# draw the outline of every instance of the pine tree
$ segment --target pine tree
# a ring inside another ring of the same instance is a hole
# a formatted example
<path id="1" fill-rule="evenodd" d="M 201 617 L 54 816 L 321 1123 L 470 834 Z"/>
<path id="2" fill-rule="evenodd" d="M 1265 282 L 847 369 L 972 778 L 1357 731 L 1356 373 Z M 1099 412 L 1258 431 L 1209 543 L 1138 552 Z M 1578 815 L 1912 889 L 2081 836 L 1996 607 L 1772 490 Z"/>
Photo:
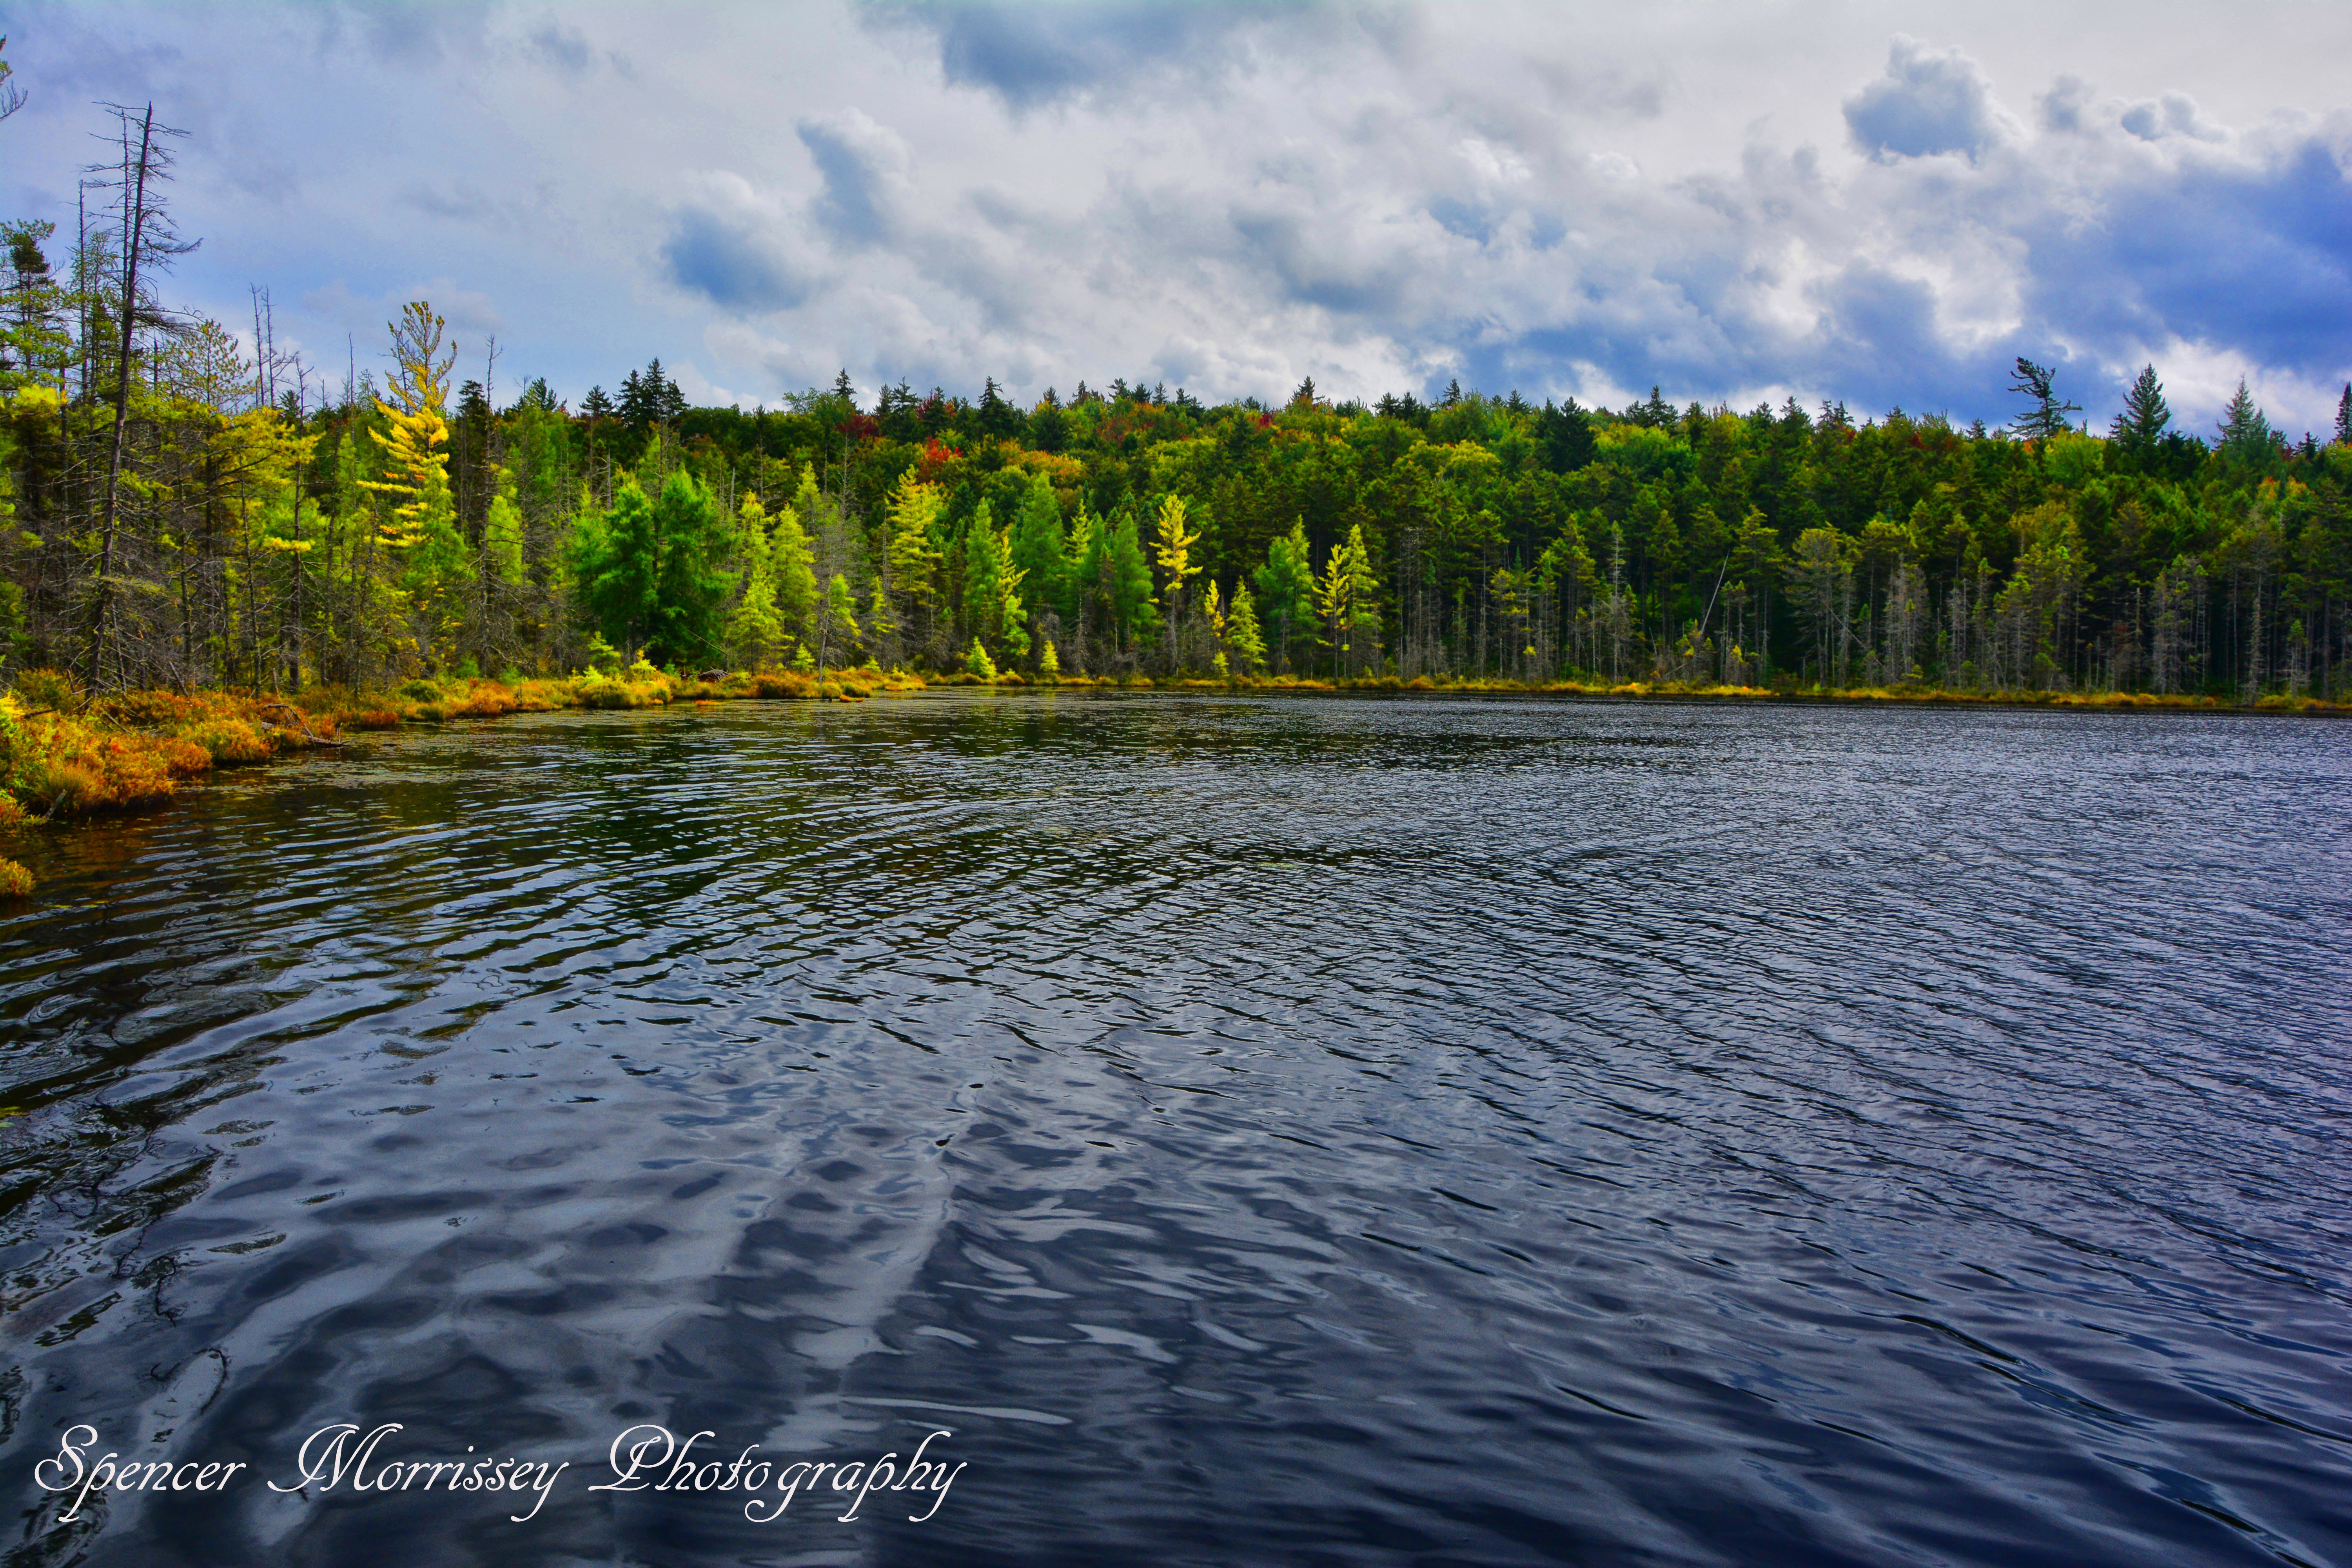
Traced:
<path id="1" fill-rule="evenodd" d="M 1073 626 L 1080 621 L 1092 596 L 1099 590 L 1102 575 L 1104 534 L 1081 493 L 1072 524 L 1059 575 L 1060 594 L 1055 605 L 1066 626 Z"/>
<path id="2" fill-rule="evenodd" d="M 1010 560 L 1023 574 L 1024 595 L 1032 626 L 1046 609 L 1061 604 L 1067 547 L 1060 508 L 1049 480 L 1041 473 L 1034 474 L 1021 497 L 1011 530 Z"/>
<path id="3" fill-rule="evenodd" d="M 1364 539 L 1360 524 L 1352 524 L 1346 545 L 1348 563 L 1347 611 L 1344 626 L 1349 659 L 1377 659 L 1379 650 L 1379 583 L 1371 553 Z"/>
<path id="4" fill-rule="evenodd" d="M 845 575 L 835 573 L 828 583 L 819 632 L 819 669 L 845 667 L 860 633 L 854 613 L 856 601 Z"/>
<path id="5" fill-rule="evenodd" d="M 603 636 L 619 651 L 625 663 L 633 660 L 651 627 L 657 594 L 658 548 L 652 504 L 632 475 L 625 474 L 615 490 L 611 509 L 578 530 L 580 558 L 577 568 L 583 600 Z"/>
<path id="6" fill-rule="evenodd" d="M 1274 633 L 1274 647 L 1286 663 L 1293 640 L 1313 625 L 1316 613 L 1308 543 L 1301 519 L 1287 535 L 1276 537 L 1270 545 L 1267 562 L 1254 575 L 1264 605 L 1263 615 Z"/>
<path id="7" fill-rule="evenodd" d="M 1265 647 L 1258 618 L 1255 601 L 1246 583 L 1236 583 L 1226 621 L 1224 639 L 1228 647 L 1239 658 L 1244 673 L 1264 667 L 1265 660 Z"/>
<path id="8" fill-rule="evenodd" d="M 739 513 L 737 558 L 745 570 L 742 595 L 728 617 L 726 641 L 736 667 L 754 671 L 764 670 L 780 653 L 785 639 L 774 579 L 774 552 L 767 528 L 763 507 L 756 496 L 746 496 Z"/>
<path id="9" fill-rule="evenodd" d="M 935 534 L 943 505 L 937 488 L 919 481 L 912 468 L 902 475 L 887 505 L 890 530 L 886 556 L 892 586 L 908 608 L 903 623 L 912 628 L 933 612 L 937 595 L 936 571 L 945 557 Z"/>
<path id="10" fill-rule="evenodd" d="M 1199 529 L 1186 531 L 1187 508 L 1182 496 L 1171 493 L 1163 498 L 1156 514 L 1154 555 L 1164 574 L 1171 668 L 1180 656 L 1175 641 L 1181 616 L 1185 582 L 1202 569 L 1192 562 L 1191 551 L 1201 536 Z"/>
<path id="11" fill-rule="evenodd" d="M 2234 465 L 2262 468 L 2276 461 L 2277 437 L 2266 417 L 2253 401 L 2242 376 L 2219 426 L 2220 449 Z"/>
<path id="12" fill-rule="evenodd" d="M 2338 444 L 2352 445 L 2352 383 L 2347 383 L 2344 390 L 2336 418 L 2334 439 Z"/>
<path id="13" fill-rule="evenodd" d="M 2126 395 L 2123 408 L 2111 424 L 2111 436 L 2126 453 L 2140 454 L 2156 447 L 2170 420 L 2170 414 L 2153 365 L 2146 365 Z"/>
<path id="14" fill-rule="evenodd" d="M 716 498 L 700 479 L 682 469 L 669 476 L 653 507 L 657 561 L 652 636 L 648 639 L 648 656 L 658 664 L 693 665 L 725 657 L 720 639 L 723 612 L 732 586 L 732 576 L 718 565 L 724 552 L 726 530 Z"/>
<path id="15" fill-rule="evenodd" d="M 1131 647 L 1159 629 L 1161 620 L 1152 589 L 1152 577 L 1141 546 L 1137 519 L 1131 510 L 1124 510 L 1108 531 L 1107 591 L 1110 614 L 1126 644 Z"/>
<path id="16" fill-rule="evenodd" d="M 808 525 L 821 501 L 813 467 L 805 468 L 793 504 L 778 511 L 769 533 L 769 568 L 778 613 L 786 632 L 805 641 L 814 637 L 818 593 L 813 543 Z"/>
<path id="17" fill-rule="evenodd" d="M 514 499 L 511 475 L 501 469 L 501 484 L 488 505 L 484 526 L 484 556 L 498 581 L 510 588 L 524 585 L 524 521 Z"/>
<path id="18" fill-rule="evenodd" d="M 1324 574 L 1313 580 L 1314 603 L 1317 616 L 1329 634 L 1328 640 L 1338 660 L 1342 639 L 1342 626 L 1349 614 L 1349 592 L 1354 580 L 1349 543 L 1344 542 L 1331 550 Z"/>
<path id="19" fill-rule="evenodd" d="M 2013 420 L 2011 427 L 2022 437 L 2045 440 L 2071 430 L 2068 415 L 2081 411 L 2079 405 L 2058 399 L 2053 390 L 2055 371 L 2018 356 L 2011 390 L 2033 399 L 2034 405 Z"/>
<path id="20" fill-rule="evenodd" d="M 990 504 L 983 499 L 966 525 L 962 542 L 961 580 L 964 623 L 975 637 L 992 644 L 1002 640 L 1003 593 L 997 544 Z"/>

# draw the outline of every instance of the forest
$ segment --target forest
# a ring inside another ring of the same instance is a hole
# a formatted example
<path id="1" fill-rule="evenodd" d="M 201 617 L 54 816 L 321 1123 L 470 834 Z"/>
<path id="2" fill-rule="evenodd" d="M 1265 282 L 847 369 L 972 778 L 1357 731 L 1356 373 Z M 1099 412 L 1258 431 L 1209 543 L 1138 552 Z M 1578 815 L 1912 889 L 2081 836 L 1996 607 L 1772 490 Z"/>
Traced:
<path id="1" fill-rule="evenodd" d="M 2352 646 L 2352 385 L 2326 437 L 2276 430 L 2242 387 L 2210 436 L 2178 426 L 2151 365 L 2100 431 L 2040 364 L 2017 361 L 2015 420 L 1996 429 L 1897 409 L 1859 418 L 1839 403 L 1730 408 L 1651 395 L 1615 409 L 1470 390 L 1333 401 L 1307 380 L 1284 398 L 1214 405 L 1123 378 L 1015 403 L 991 379 L 973 395 L 836 381 L 758 410 L 691 406 L 658 361 L 569 403 L 539 379 L 500 383 L 496 343 L 456 344 L 428 302 L 409 304 L 376 343 L 327 370 L 278 349 L 266 294 L 235 324 L 169 307 L 160 289 L 182 241 L 164 205 L 171 144 L 160 126 L 121 112 L 119 163 L 72 234 L 46 222 L 9 222 L 0 331 L 0 657 L 5 671 L 63 670 L 84 691 L 383 689 L 422 676 L 543 676 L 646 663 L 676 671 L 887 669 L 1057 677 L 1648 682 L 1664 687 L 2205 694 L 2231 701 L 2344 696 Z"/>

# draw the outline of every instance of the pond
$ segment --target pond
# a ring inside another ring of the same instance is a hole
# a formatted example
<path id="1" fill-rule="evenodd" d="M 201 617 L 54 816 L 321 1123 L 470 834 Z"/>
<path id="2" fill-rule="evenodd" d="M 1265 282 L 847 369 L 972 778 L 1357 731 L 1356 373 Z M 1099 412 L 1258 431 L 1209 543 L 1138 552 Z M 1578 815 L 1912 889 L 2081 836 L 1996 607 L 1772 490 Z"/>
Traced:
<path id="1" fill-rule="evenodd" d="M 0 915 L 0 1474 L 34 1562 L 117 1563 L 2326 1563 L 2352 1560 L 2352 729 L 2322 722 L 2130 714 L 952 691 L 862 704 L 527 716 L 236 774 L 159 811 L 34 842 L 39 896 Z M 143 1481 L 62 1487 L 110 1452 Z"/>

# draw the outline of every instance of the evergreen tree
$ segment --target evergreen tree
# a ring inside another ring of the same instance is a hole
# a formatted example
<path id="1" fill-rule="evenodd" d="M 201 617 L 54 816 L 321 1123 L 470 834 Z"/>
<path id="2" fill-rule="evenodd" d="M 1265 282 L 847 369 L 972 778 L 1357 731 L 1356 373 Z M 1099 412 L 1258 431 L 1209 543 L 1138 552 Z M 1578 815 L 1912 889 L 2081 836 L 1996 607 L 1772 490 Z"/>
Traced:
<path id="1" fill-rule="evenodd" d="M 855 597 L 844 574 L 835 574 L 828 582 L 819 630 L 819 668 L 845 667 L 861 633 L 855 617 Z"/>
<path id="2" fill-rule="evenodd" d="M 805 467 L 793 503 L 779 510 L 769 535 L 769 564 L 777 609 L 786 632 L 806 642 L 815 635 L 818 590 L 810 523 L 822 501 L 813 467 Z"/>
<path id="3" fill-rule="evenodd" d="M 2336 419 L 2334 439 L 2338 444 L 2352 445 L 2352 383 L 2347 383 L 2340 401 Z"/>
<path id="4" fill-rule="evenodd" d="M 2011 427 L 2022 437 L 2045 440 L 2072 429 L 2067 416 L 2080 411 L 2080 405 L 2060 400 L 2053 391 L 2055 371 L 2019 355 L 2010 390 L 2032 398 L 2034 405 L 2013 420 Z"/>
<path id="5" fill-rule="evenodd" d="M 1236 583 L 1231 606 L 1226 617 L 1224 641 L 1240 660 L 1244 674 L 1262 667 L 1265 661 L 1265 647 L 1256 611 L 1255 601 L 1246 583 Z"/>
<path id="6" fill-rule="evenodd" d="M 937 596 L 936 572 L 944 556 L 935 532 L 944 506 L 937 487 L 919 481 L 912 468 L 902 475 L 887 505 L 889 531 L 887 559 L 894 589 L 908 602 L 911 617 L 931 610 Z"/>
<path id="7" fill-rule="evenodd" d="M 1348 566 L 1347 602 L 1343 626 L 1349 662 L 1376 660 L 1379 657 L 1380 605 L 1380 585 L 1371 554 L 1360 523 L 1351 525 L 1345 549 Z"/>
<path id="8" fill-rule="evenodd" d="M 774 583 L 774 552 L 761 503 L 756 496 L 746 496 L 739 513 L 737 559 L 743 568 L 743 587 L 740 599 L 728 617 L 726 642 L 736 666 L 753 671 L 765 669 L 780 654 L 786 640 Z"/>
<path id="9" fill-rule="evenodd" d="M 1303 633 L 1310 633 L 1316 614 L 1308 542 L 1301 519 L 1287 535 L 1276 538 L 1270 545 L 1267 562 L 1254 575 L 1264 607 L 1261 615 L 1274 634 L 1274 648 L 1287 664 L 1293 642 Z"/>
<path id="10" fill-rule="evenodd" d="M 727 544 L 726 529 L 716 498 L 700 479 L 682 468 L 669 476 L 653 507 L 656 568 L 648 655 L 656 664 L 691 666 L 723 658 L 722 619 L 734 579 L 719 566 Z"/>
<path id="11" fill-rule="evenodd" d="M 1032 626 L 1046 610 L 1062 603 L 1066 546 L 1059 504 L 1049 480 L 1041 473 L 1033 474 L 1021 497 L 1010 531 L 1009 556 L 1012 566 L 1022 574 L 1023 595 Z"/>
<path id="12" fill-rule="evenodd" d="M 963 616 L 966 627 L 973 637 L 993 644 L 1001 641 L 1003 593 L 990 503 L 983 499 L 964 528 L 961 550 L 961 582 Z"/>
<path id="13" fill-rule="evenodd" d="M 2126 394 L 2123 409 L 2111 424 L 2111 437 L 2127 455 L 2137 456 L 2155 449 L 2170 421 L 2170 412 L 2152 365 L 2146 365 Z"/>
<path id="14" fill-rule="evenodd" d="M 2240 470 L 2267 472 L 2277 465 L 2278 437 L 2263 412 L 2252 401 L 2245 380 L 2242 376 L 2219 426 L 2219 448 L 2225 459 Z"/>
<path id="15" fill-rule="evenodd" d="M 1153 594 L 1151 574 L 1140 542 L 1138 521 L 1133 510 L 1123 510 L 1108 531 L 1106 589 L 1110 616 L 1124 647 L 1131 647 L 1158 630 L 1161 620 Z"/>
<path id="16" fill-rule="evenodd" d="M 610 509 L 578 530 L 581 555 L 577 568 L 583 600 L 600 633 L 628 660 L 634 658 L 652 627 L 658 592 L 658 546 L 653 507 L 633 475 L 623 475 Z"/>

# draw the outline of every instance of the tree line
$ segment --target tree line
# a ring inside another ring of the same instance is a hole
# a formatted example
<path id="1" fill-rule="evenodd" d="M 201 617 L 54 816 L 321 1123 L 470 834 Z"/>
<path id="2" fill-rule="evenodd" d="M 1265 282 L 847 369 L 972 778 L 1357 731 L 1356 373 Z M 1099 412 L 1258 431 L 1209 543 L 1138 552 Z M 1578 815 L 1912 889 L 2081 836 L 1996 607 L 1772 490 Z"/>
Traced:
<path id="1" fill-rule="evenodd" d="M 658 361 L 571 406 L 538 379 L 500 399 L 494 342 L 458 354 L 428 303 L 388 323 L 381 366 L 323 372 L 276 349 L 266 293 L 238 327 L 165 307 L 157 284 L 185 249 L 164 205 L 174 132 L 128 108 L 76 231 L 10 222 L 0 349 L 0 659 L 69 669 L 89 688 L 386 686 L 422 673 L 558 673 L 644 658 L 673 668 L 1013 668 L 1042 674 L 1299 674 L 1753 685 L 2345 695 L 2351 578 L 2352 385 L 2326 439 L 2277 431 L 2242 386 L 2210 437 L 2178 427 L 2150 366 L 2102 433 L 2075 419 L 2049 367 L 2017 362 L 2018 419 L 2000 429 L 1896 409 L 1859 420 L 1842 405 L 1711 407 L 1650 395 L 1616 410 L 1461 390 L 1334 402 L 1306 381 L 1285 401 L 1217 404 L 1122 380 L 1018 405 L 991 378 L 975 397 L 837 381 L 771 408 L 692 407 Z"/>

